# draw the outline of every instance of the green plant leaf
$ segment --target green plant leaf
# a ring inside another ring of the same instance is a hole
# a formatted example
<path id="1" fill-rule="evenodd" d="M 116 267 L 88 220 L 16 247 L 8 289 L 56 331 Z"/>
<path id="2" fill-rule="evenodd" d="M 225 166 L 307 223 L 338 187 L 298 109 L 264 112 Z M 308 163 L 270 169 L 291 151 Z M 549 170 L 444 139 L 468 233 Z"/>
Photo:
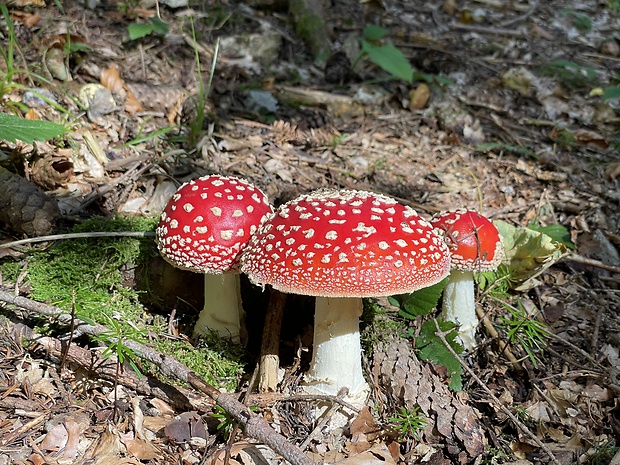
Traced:
<path id="1" fill-rule="evenodd" d="M 168 24 L 159 18 L 158 17 L 154 17 L 149 19 L 150 23 L 151 23 L 153 28 L 153 32 L 163 35 L 167 34 L 169 30 Z"/>
<path id="2" fill-rule="evenodd" d="M 575 250 L 575 245 L 570 239 L 570 233 L 566 227 L 562 225 L 558 224 L 552 224 L 547 226 L 529 225 L 529 229 L 545 234 L 550 237 L 555 241 L 563 245 L 569 249 Z"/>
<path id="3" fill-rule="evenodd" d="M 493 221 L 502 237 L 506 255 L 504 262 L 508 265 L 511 282 L 517 283 L 516 290 L 526 290 L 532 287 L 535 283 L 534 279 L 549 267 L 561 259 L 567 251 L 565 246 L 546 234 L 524 227 L 516 227 L 500 220 Z"/>
<path id="4" fill-rule="evenodd" d="M 365 39 L 371 42 L 375 42 L 380 40 L 390 32 L 388 30 L 382 27 L 375 25 L 367 25 L 363 31 L 363 35 Z"/>
<path id="5" fill-rule="evenodd" d="M 446 367 L 449 378 L 449 385 L 453 390 L 458 391 L 462 390 L 462 367 L 459 360 L 449 351 L 441 340 L 436 334 L 437 331 L 434 320 L 427 320 L 421 327 L 418 335 L 415 339 L 416 346 L 419 350 L 418 353 L 420 358 L 424 360 L 429 360 L 435 363 Z M 453 350 L 458 354 L 463 352 L 463 347 L 456 341 L 457 333 L 455 324 L 451 322 L 447 322 L 437 321 L 440 329 L 443 332 L 450 331 L 445 335 L 446 340 Z M 414 336 L 415 328 L 409 330 L 411 335 Z"/>
<path id="6" fill-rule="evenodd" d="M 128 31 L 130 40 L 135 40 L 146 36 L 154 32 L 154 27 L 152 23 L 147 24 L 139 23 L 133 23 L 128 26 Z"/>
<path id="7" fill-rule="evenodd" d="M 389 298 L 390 303 L 400 308 L 399 315 L 410 319 L 414 319 L 418 316 L 429 314 L 432 309 L 436 307 L 442 292 L 447 282 L 447 278 L 432 286 L 407 294 L 401 294 Z"/>
<path id="8" fill-rule="evenodd" d="M 35 141 L 42 141 L 54 138 L 62 135 L 66 133 L 67 129 L 62 125 L 46 121 L 38 120 L 31 120 L 11 115 L 0 113 L 0 140 L 4 140 L 10 142 L 14 142 L 20 140 L 26 143 L 32 143 Z"/>
<path id="9" fill-rule="evenodd" d="M 605 87 L 603 90 L 603 96 L 604 100 L 620 99 L 620 86 L 611 86 L 609 87 Z"/>
<path id="10" fill-rule="evenodd" d="M 361 43 L 363 52 L 367 54 L 372 61 L 395 78 L 399 78 L 408 82 L 412 82 L 413 78 L 413 70 L 411 65 L 400 50 L 394 46 L 390 44 L 379 46 L 374 45 L 366 40 L 362 40 Z"/>
<path id="11" fill-rule="evenodd" d="M 155 17 L 149 19 L 149 24 L 133 23 L 128 26 L 128 30 L 129 36 L 131 40 L 135 40 L 146 36 L 154 33 L 158 34 L 163 35 L 167 34 L 169 29 L 168 24 L 159 18 Z"/>

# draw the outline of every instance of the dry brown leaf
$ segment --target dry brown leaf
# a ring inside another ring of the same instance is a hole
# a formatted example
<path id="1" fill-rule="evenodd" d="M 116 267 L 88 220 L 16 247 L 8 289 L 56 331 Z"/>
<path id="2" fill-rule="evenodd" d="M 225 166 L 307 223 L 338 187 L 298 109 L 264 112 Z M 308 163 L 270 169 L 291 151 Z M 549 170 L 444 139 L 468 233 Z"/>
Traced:
<path id="1" fill-rule="evenodd" d="M 11 12 L 11 16 L 14 20 L 19 22 L 29 29 L 35 26 L 40 22 L 42 18 L 39 13 L 31 13 L 19 11 L 16 10 Z"/>
<path id="2" fill-rule="evenodd" d="M 614 162 L 609 164 L 605 170 L 605 173 L 608 178 L 613 181 L 620 177 L 620 162 Z"/>
<path id="3" fill-rule="evenodd" d="M 45 459 L 39 454 L 33 454 L 29 456 L 27 460 L 30 465 L 44 465 L 47 463 Z"/>
<path id="4" fill-rule="evenodd" d="M 38 115 L 34 110 L 35 109 L 31 109 L 23 116 L 28 120 L 40 120 L 39 116 Z"/>
<path id="5" fill-rule="evenodd" d="M 44 7 L 46 6 L 44 0 L 15 0 L 7 2 L 11 5 L 9 6 L 22 8 L 27 7 Z"/>
<path id="6" fill-rule="evenodd" d="M 577 129 L 573 134 L 576 140 L 579 144 L 584 145 L 595 147 L 601 149 L 606 149 L 609 145 L 605 137 L 598 133 L 594 131 L 585 129 Z"/>
<path id="7" fill-rule="evenodd" d="M 356 455 L 351 456 L 335 463 L 339 465 L 387 465 L 396 464 L 390 452 L 385 444 L 381 443 L 374 445 L 368 450 Z"/>
<path id="8" fill-rule="evenodd" d="M 365 406 L 351 424 L 350 431 L 351 429 L 352 442 L 363 441 L 373 441 L 379 436 L 381 429 L 372 415 L 368 406 Z"/>
<path id="9" fill-rule="evenodd" d="M 134 438 L 132 433 L 123 434 L 123 444 L 124 443 L 128 453 L 134 457 L 142 461 L 146 461 L 151 460 L 161 455 L 161 451 L 150 442 L 139 438 Z"/>
<path id="10" fill-rule="evenodd" d="M 145 111 L 142 104 L 137 100 L 132 92 L 128 91 L 127 94 L 125 104 L 125 111 L 131 114 Z"/>
<path id="11" fill-rule="evenodd" d="M 126 87 L 125 83 L 120 76 L 120 73 L 116 65 L 112 65 L 109 68 L 101 70 L 100 77 L 100 83 L 111 91 L 115 93 L 121 93 Z"/>
<path id="12" fill-rule="evenodd" d="M 242 463 L 236 460 L 242 450 L 246 448 L 251 447 L 253 445 L 246 442 L 239 442 L 232 445 L 230 451 L 230 460 L 227 462 L 232 465 L 253 465 L 253 463 Z M 206 461 L 206 465 L 225 465 L 225 449 L 220 449 L 213 453 Z"/>

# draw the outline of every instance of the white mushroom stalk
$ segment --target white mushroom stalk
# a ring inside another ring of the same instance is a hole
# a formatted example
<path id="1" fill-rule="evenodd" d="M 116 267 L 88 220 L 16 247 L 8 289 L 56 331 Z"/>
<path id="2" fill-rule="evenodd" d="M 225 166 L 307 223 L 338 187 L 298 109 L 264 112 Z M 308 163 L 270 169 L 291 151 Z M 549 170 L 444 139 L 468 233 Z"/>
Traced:
<path id="1" fill-rule="evenodd" d="M 257 285 L 269 284 L 279 291 L 317 297 L 315 319 L 314 348 L 311 368 L 306 378 L 306 391 L 334 396 L 345 386 L 349 391 L 349 399 L 364 401 L 368 388 L 362 371 L 359 326 L 363 297 L 377 297 L 409 292 L 437 283 L 448 274 L 450 259 L 446 245 L 427 223 L 411 209 L 386 196 L 362 191 L 324 189 L 298 198 L 280 207 L 275 214 L 265 221 L 251 240 L 241 258 L 243 272 Z"/>
<path id="2" fill-rule="evenodd" d="M 305 378 L 306 383 L 305 390 L 309 392 L 315 392 L 320 394 L 337 395 L 340 387 L 347 387 L 352 396 L 365 397 L 368 386 L 363 375 L 361 359 L 361 346 L 359 329 L 360 319 L 363 309 L 362 298 L 339 298 L 317 297 L 315 307 L 315 315 L 313 351 L 311 367 Z"/>
<path id="3" fill-rule="evenodd" d="M 504 254 L 502 243 L 498 230 L 488 219 L 476 212 L 463 209 L 440 213 L 431 218 L 431 224 L 442 232 L 451 251 L 452 269 L 446 286 L 443 293 L 442 316 L 445 321 L 450 321 L 459 325 L 459 339 L 465 350 L 472 350 L 476 345 L 475 335 L 478 324 L 478 319 L 475 308 L 474 272 L 479 272 L 495 270 L 500 264 Z"/>
<path id="4" fill-rule="evenodd" d="M 204 307 L 194 328 L 195 338 L 213 332 L 237 342 L 241 340 L 243 316 L 239 282 L 240 254 L 259 225 L 273 211 L 264 193 L 248 182 L 238 178 L 213 175 L 193 180 L 181 186 L 169 201 L 162 214 L 156 232 L 157 245 L 163 258 L 176 267 L 205 274 L 204 289 Z"/>

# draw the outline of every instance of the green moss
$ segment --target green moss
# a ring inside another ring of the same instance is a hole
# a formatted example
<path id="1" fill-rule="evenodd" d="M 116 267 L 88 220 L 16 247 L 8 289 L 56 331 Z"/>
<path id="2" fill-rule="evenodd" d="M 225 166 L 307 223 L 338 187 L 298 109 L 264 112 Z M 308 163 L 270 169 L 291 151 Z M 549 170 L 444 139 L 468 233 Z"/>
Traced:
<path id="1" fill-rule="evenodd" d="M 364 299 L 364 311 L 362 317 L 362 322 L 361 341 L 363 349 L 367 357 L 371 357 L 376 346 L 388 340 L 392 335 L 399 335 L 402 337 L 407 337 L 406 333 L 407 329 L 404 321 L 388 315 L 387 310 L 372 299 Z"/>
<path id="2" fill-rule="evenodd" d="M 138 323 L 144 310 L 139 301 L 137 291 L 123 284 L 131 275 L 137 264 L 146 259 L 149 249 L 155 251 L 152 238 L 115 237 L 115 238 L 69 239 L 58 243 L 47 250 L 34 252 L 28 260 L 27 279 L 32 289 L 32 298 L 39 301 L 48 302 L 70 311 L 74 293 L 78 316 L 89 318 L 104 325 L 106 319 L 113 318 L 129 328 L 131 323 Z M 148 231 L 154 229 L 156 219 L 132 218 L 116 218 L 112 220 L 101 218 L 95 218 L 73 228 L 72 232 L 103 231 Z"/>
<path id="3" fill-rule="evenodd" d="M 19 263 L 8 259 L 0 262 L 0 272 L 2 276 L 2 283 L 15 283 L 17 280 L 22 269 L 22 265 Z"/>
<path id="4" fill-rule="evenodd" d="M 244 371 L 244 365 L 242 361 L 242 355 L 239 351 L 219 350 L 217 348 L 205 347 L 197 348 L 185 341 L 163 341 L 155 345 L 157 350 L 167 353 L 174 357 L 193 371 L 211 385 L 225 388 L 229 392 L 234 392 Z"/>
<path id="5" fill-rule="evenodd" d="M 135 269 L 158 253 L 153 238 L 116 237 L 112 238 L 74 239 L 63 240 L 44 250 L 33 251 L 19 263 L 10 258 L 0 259 L 0 270 L 5 283 L 15 282 L 20 274 L 26 269 L 26 279 L 31 289 L 33 299 L 55 305 L 69 312 L 74 299 L 78 318 L 88 319 L 111 328 L 118 333 L 144 344 L 150 344 L 147 334 L 164 334 L 167 329 L 167 323 L 157 316 L 146 318 L 146 310 L 139 299 L 140 293 L 132 286 Z M 243 353 L 238 346 L 232 347 L 219 340 L 205 338 L 197 348 L 184 341 L 172 341 L 162 337 L 155 345 L 158 351 L 174 356 L 214 386 L 234 390 L 243 372 Z M 158 218 L 135 218 L 121 217 L 110 219 L 96 217 L 73 228 L 71 232 L 128 231 L 154 231 Z M 49 328 L 40 328 L 43 332 Z"/>

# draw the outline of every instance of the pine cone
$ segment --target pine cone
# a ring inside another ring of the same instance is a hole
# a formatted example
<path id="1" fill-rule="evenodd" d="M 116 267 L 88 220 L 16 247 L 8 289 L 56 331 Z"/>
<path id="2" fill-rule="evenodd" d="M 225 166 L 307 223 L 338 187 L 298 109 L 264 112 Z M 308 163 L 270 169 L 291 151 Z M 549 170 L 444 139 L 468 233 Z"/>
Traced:
<path id="1" fill-rule="evenodd" d="M 22 177 L 0 168 L 0 207 L 0 222 L 6 225 L 8 229 L 16 233 L 28 236 L 38 236 L 47 234 L 54 226 L 60 215 L 60 211 L 55 200 L 39 187 Z"/>
<path id="2" fill-rule="evenodd" d="M 352 76 L 351 62 L 344 51 L 338 51 L 331 55 L 327 61 L 325 67 L 325 80 L 330 83 L 341 85 L 350 81 Z"/>

